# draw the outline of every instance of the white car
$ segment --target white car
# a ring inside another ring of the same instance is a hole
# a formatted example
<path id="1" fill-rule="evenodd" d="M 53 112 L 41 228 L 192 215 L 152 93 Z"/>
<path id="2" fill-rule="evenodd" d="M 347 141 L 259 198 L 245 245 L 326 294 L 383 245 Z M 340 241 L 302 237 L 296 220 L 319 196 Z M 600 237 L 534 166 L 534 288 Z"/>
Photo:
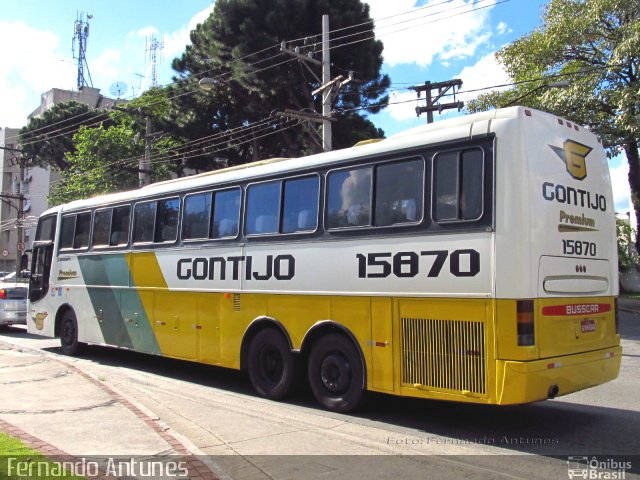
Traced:
<path id="1" fill-rule="evenodd" d="M 27 313 L 28 309 L 28 285 L 21 283 L 0 283 L 0 327 L 16 324 L 26 324 Z"/>

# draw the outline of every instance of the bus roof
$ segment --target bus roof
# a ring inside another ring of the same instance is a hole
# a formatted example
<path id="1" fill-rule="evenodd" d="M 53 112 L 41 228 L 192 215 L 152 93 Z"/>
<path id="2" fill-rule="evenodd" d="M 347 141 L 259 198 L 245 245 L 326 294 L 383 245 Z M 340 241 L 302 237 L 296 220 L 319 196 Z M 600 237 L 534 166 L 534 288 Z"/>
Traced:
<path id="1" fill-rule="evenodd" d="M 167 195 L 187 188 L 194 189 L 245 180 L 258 179 L 273 174 L 332 164 L 350 158 L 364 157 L 416 146 L 425 143 L 425 136 L 441 136 L 443 131 L 479 122 L 502 118 L 518 118 L 525 114 L 525 110 L 532 114 L 546 116 L 551 114 L 515 106 L 504 109 L 495 110 L 457 117 L 413 128 L 377 142 L 370 143 L 345 149 L 296 158 L 280 158 L 268 159 L 181 178 L 154 183 L 139 189 L 103 195 L 87 199 L 78 200 L 47 210 L 43 215 L 59 210 L 79 210 L 109 204 L 122 203 L 137 199 Z"/>

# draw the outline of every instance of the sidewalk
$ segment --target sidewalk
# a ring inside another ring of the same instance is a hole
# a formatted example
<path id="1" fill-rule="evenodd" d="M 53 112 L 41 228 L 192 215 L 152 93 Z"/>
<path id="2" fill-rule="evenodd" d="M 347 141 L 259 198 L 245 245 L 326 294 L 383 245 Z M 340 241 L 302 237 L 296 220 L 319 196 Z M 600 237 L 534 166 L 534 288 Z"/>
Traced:
<path id="1" fill-rule="evenodd" d="M 71 461 L 91 459 L 102 465 L 108 464 L 110 458 L 125 458 L 134 462 L 179 462 L 188 469 L 188 479 L 213 479 L 217 476 L 185 446 L 185 442 L 170 433 L 167 426 L 151 413 L 133 404 L 112 388 L 75 367 L 43 352 L 32 351 L 0 340 L 0 430 L 19 439 L 28 446 L 50 458 Z"/>

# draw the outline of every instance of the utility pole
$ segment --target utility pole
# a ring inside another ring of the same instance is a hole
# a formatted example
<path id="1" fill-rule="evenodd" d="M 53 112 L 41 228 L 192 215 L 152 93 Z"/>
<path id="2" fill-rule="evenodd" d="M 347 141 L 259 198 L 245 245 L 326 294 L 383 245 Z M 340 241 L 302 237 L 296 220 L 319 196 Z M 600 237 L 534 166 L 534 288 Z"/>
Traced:
<path id="1" fill-rule="evenodd" d="M 145 115 L 145 144 L 144 155 L 139 164 L 139 186 L 143 187 L 151 183 L 151 170 L 150 172 L 151 161 L 152 128 L 151 118 L 149 115 Z"/>
<path id="2" fill-rule="evenodd" d="M 24 237 L 23 233 L 24 229 L 24 203 L 25 199 L 24 194 L 20 191 L 13 193 L 0 193 L 0 198 L 1 200 L 17 210 L 16 217 L 16 227 L 17 231 L 16 248 L 16 274 L 18 275 L 21 269 L 21 264 L 22 254 L 25 248 L 24 243 Z M 17 200 L 17 206 L 8 200 Z M 23 166 L 20 169 L 20 174 L 23 175 Z M 22 175 L 21 180 L 17 185 L 22 185 Z"/>
<path id="3" fill-rule="evenodd" d="M 464 83 L 459 78 L 441 82 L 434 82 L 426 81 L 424 85 L 411 87 L 417 94 L 419 99 L 421 92 L 425 92 L 426 102 L 426 107 L 416 107 L 415 111 L 418 117 L 423 113 L 427 112 L 427 123 L 433 123 L 433 112 L 437 111 L 440 113 L 444 110 L 456 108 L 459 110 L 464 106 L 464 102 L 455 100 L 456 90 Z M 452 87 L 454 100 L 453 102 L 441 104 L 437 103 Z M 433 91 L 437 89 L 437 94 L 434 98 Z"/>
<path id="4" fill-rule="evenodd" d="M 283 112 L 278 112 L 278 116 L 297 118 L 313 122 L 322 124 L 322 147 L 324 152 L 332 151 L 332 122 L 337 120 L 331 117 L 332 109 L 332 104 L 338 90 L 353 79 L 351 71 L 349 77 L 343 80 L 344 76 L 340 75 L 331 80 L 330 66 L 331 68 L 330 55 L 329 15 L 322 15 L 322 61 L 314 59 L 311 50 L 307 55 L 301 54 L 299 46 L 292 50 L 286 47 L 286 42 L 282 42 L 281 47 L 281 51 L 296 57 L 302 61 L 304 66 L 308 69 L 320 84 L 320 87 L 311 92 L 312 96 L 322 93 L 322 114 L 313 113 L 297 112 L 288 109 Z M 316 74 L 306 63 L 310 63 L 321 66 L 321 77 L 319 78 Z"/>
<path id="5" fill-rule="evenodd" d="M 141 188 L 151 183 L 151 148 L 154 138 L 163 134 L 163 132 L 152 132 L 152 125 L 151 116 L 147 114 L 140 108 L 135 110 L 114 106 L 113 110 L 121 111 L 133 115 L 145 118 L 145 133 L 144 138 L 145 144 L 144 151 L 144 155 L 140 158 L 138 166 L 139 180 L 139 187 Z"/>
<path id="6" fill-rule="evenodd" d="M 331 123 L 328 119 L 331 115 L 331 104 L 333 99 L 332 86 L 322 93 L 322 114 L 323 118 L 322 129 L 322 136 L 323 150 L 326 152 L 332 150 L 332 132 Z M 329 33 L 329 16 L 325 14 L 322 17 L 322 86 L 327 84 L 331 81 L 330 70 L 330 56 Z"/>

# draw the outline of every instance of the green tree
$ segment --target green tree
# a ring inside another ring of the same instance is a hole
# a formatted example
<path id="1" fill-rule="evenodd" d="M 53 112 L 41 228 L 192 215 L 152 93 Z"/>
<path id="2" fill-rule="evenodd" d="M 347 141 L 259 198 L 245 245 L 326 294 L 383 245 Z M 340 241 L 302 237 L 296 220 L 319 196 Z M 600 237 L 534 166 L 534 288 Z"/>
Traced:
<path id="1" fill-rule="evenodd" d="M 55 105 L 46 111 L 39 117 L 30 119 L 27 125 L 21 129 L 19 134 L 24 156 L 30 164 L 45 167 L 50 166 L 55 170 L 64 170 L 70 166 L 66 158 L 66 153 L 75 151 L 72 138 L 82 124 L 89 125 L 94 124 L 101 119 L 108 120 L 104 112 L 90 109 L 87 105 L 73 101 L 69 101 Z"/>
<path id="2" fill-rule="evenodd" d="M 627 220 L 620 219 L 616 219 L 616 227 L 618 251 L 618 266 L 620 271 L 624 272 L 632 268 L 636 268 L 639 266 L 638 255 L 636 250 L 633 245 L 632 239 L 636 236 L 636 231 L 632 228 Z"/>
<path id="3" fill-rule="evenodd" d="M 100 126 L 96 128 L 81 127 L 79 132 L 75 134 L 73 139 L 75 148 L 73 153 L 67 153 L 68 168 L 61 172 L 61 180 L 52 187 L 49 197 L 49 205 L 55 205 L 77 199 L 88 198 L 101 194 L 117 191 L 136 188 L 138 184 L 137 159 L 143 152 L 143 148 L 131 142 L 134 132 L 126 126 L 119 125 L 107 128 Z M 129 162 L 123 159 L 134 159 Z"/>
<path id="4" fill-rule="evenodd" d="M 153 134 L 151 140 L 151 162 L 152 182 L 170 178 L 171 172 L 180 174 L 184 167 L 184 156 L 179 148 L 183 141 L 164 133 L 169 105 L 165 90 L 154 88 L 127 104 L 109 112 L 108 121 L 96 127 L 82 127 L 72 138 L 72 147 L 65 155 L 66 168 L 61 171 L 61 179 L 52 187 L 48 201 L 52 205 L 101 194 L 133 189 L 139 187 L 140 160 L 144 153 L 148 116 Z"/>
<path id="5" fill-rule="evenodd" d="M 382 136 L 383 132 L 366 119 L 365 112 L 378 112 L 380 103 L 386 103 L 385 92 L 389 85 L 389 77 L 380 74 L 383 44 L 374 39 L 368 5 L 358 0 L 217 0 L 212 14 L 191 33 L 191 42 L 182 56 L 174 60 L 173 67 L 177 73 L 174 105 L 175 133 L 189 139 L 198 139 L 257 122 L 287 108 L 310 112 L 321 111 L 321 95 L 312 96 L 311 91 L 320 85 L 309 68 L 320 76 L 320 66 L 306 64 L 279 50 L 280 43 L 286 40 L 288 48 L 299 47 L 302 54 L 313 52 L 316 59 L 321 59 L 321 19 L 323 14 L 330 15 L 330 27 L 333 32 L 331 44 L 332 76 L 354 71 L 354 80 L 341 89 L 334 105 L 333 141 L 334 149 L 350 146 L 362 139 Z M 211 169 L 213 157 L 226 157 L 232 164 L 276 156 L 295 156 L 321 151 L 315 123 L 308 129 L 300 126 L 269 135 L 276 130 L 275 122 L 271 125 L 263 125 L 242 136 L 219 138 L 208 149 L 203 145 L 203 155 L 197 168 Z M 218 81 L 209 92 L 199 90 L 196 81 L 203 76 L 215 77 Z"/>
<path id="6" fill-rule="evenodd" d="M 623 151 L 629 163 L 629 181 L 633 208 L 640 223 L 640 157 L 638 147 L 640 136 L 640 86 L 638 69 L 640 65 L 640 2 L 636 0 L 551 0 L 543 9 L 542 26 L 498 51 L 497 58 L 515 82 L 526 82 L 511 90 L 483 95 L 468 105 L 468 111 L 477 111 L 504 106 L 516 101 L 520 104 L 542 109 L 570 119 L 589 128 L 601 137 L 609 155 L 613 156 Z M 562 89 L 544 88 L 550 81 L 568 80 L 570 87 Z M 533 79 L 542 79 L 534 82 L 527 82 Z"/>

